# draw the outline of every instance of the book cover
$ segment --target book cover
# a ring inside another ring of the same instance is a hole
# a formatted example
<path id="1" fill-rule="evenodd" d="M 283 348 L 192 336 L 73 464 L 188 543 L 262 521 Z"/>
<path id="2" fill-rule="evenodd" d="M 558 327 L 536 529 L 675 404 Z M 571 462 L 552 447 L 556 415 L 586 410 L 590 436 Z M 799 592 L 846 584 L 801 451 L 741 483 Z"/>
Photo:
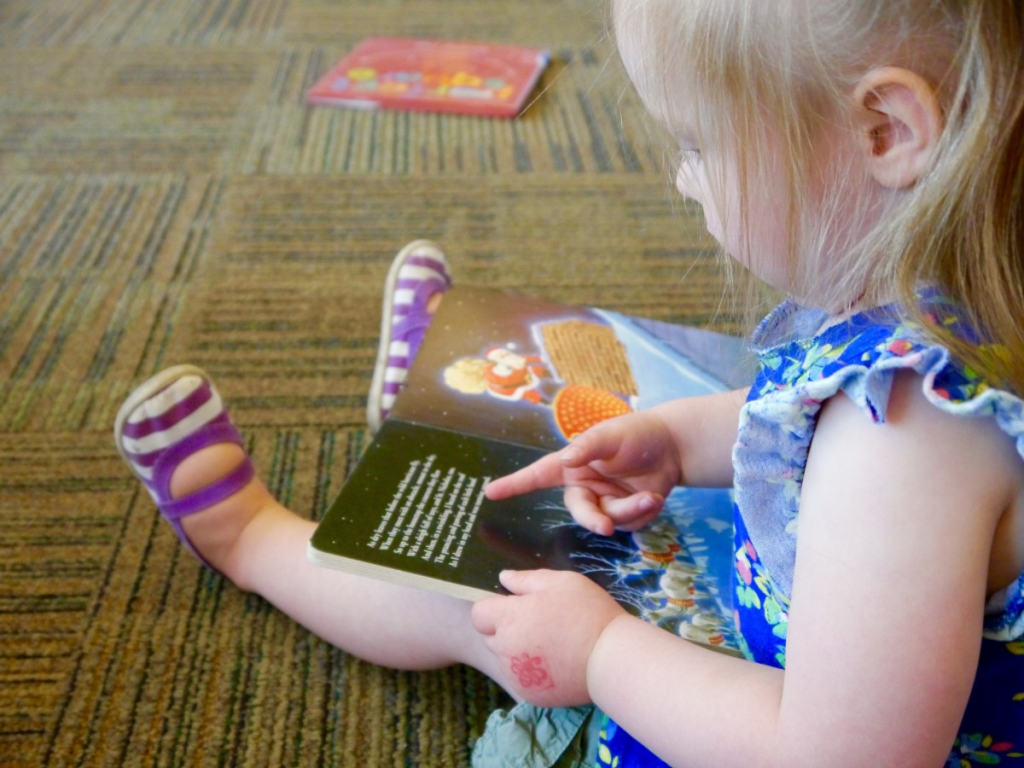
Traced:
<path id="1" fill-rule="evenodd" d="M 369 38 L 362 41 L 307 92 L 309 103 L 371 109 L 376 108 L 455 113 L 513 118 L 520 113 L 550 59 L 545 50 L 519 46 L 404 38 Z"/>
<path id="2" fill-rule="evenodd" d="M 574 307 L 493 290 L 458 286 L 446 292 L 395 406 L 319 525 L 309 545 L 309 558 L 317 564 L 473 600 L 504 592 L 497 580 L 502 569 L 575 569 L 599 583 L 629 611 L 687 638 L 721 649 L 737 649 L 732 620 L 732 496 L 726 489 L 677 488 L 667 499 L 665 510 L 653 524 L 638 532 L 600 536 L 575 525 L 557 487 L 494 503 L 482 493 L 488 480 L 507 474 L 568 443 L 575 435 L 603 419 L 681 397 L 706 394 L 749 383 L 751 375 L 743 344 L 735 338 L 584 307 Z"/>

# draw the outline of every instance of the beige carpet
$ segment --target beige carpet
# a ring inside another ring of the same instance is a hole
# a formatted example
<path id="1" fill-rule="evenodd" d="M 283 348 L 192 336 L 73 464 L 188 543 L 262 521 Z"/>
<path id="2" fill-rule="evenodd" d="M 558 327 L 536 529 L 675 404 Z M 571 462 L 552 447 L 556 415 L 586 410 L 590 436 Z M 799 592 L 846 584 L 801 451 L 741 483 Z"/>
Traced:
<path id="1" fill-rule="evenodd" d="M 0 592 L 0 761 L 4 765 L 462 765 L 489 712 L 504 700 L 497 688 L 463 667 L 426 674 L 398 673 L 367 665 L 326 645 L 253 596 L 247 596 L 204 570 L 182 550 L 119 459 L 109 438 L 114 414 L 130 387 L 166 365 L 191 360 L 213 373 L 247 436 L 259 471 L 282 500 L 305 517 L 320 515 L 365 445 L 364 406 L 377 342 L 380 287 L 394 251 L 412 237 L 436 238 L 450 252 L 456 279 L 732 331 L 736 329 L 720 312 L 721 278 L 714 261 L 703 255 L 698 222 L 673 199 L 660 148 L 651 141 L 606 40 L 601 4 L 574 0 L 380 2 L 373 0 L 5 0 L 0 6 Z M 367 35 L 413 35 L 548 46 L 556 56 L 535 104 L 516 121 L 306 107 L 303 92 L 355 42 Z"/>

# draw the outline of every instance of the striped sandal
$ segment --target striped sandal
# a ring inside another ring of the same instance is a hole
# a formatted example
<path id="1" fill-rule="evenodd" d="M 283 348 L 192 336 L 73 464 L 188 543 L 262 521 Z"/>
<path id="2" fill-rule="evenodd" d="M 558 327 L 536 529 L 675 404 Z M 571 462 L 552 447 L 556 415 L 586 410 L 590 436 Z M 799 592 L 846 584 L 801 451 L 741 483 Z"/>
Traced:
<path id="1" fill-rule="evenodd" d="M 430 297 L 436 293 L 445 291 L 452 284 L 445 255 L 437 245 L 427 240 L 417 240 L 406 245 L 395 257 L 386 280 L 381 325 L 380 343 L 367 403 L 367 420 L 371 432 L 375 433 L 392 408 L 394 401 L 405 381 L 410 367 L 432 318 L 426 307 Z"/>
<path id="2" fill-rule="evenodd" d="M 181 519 L 204 510 L 241 490 L 255 475 L 249 455 L 237 468 L 211 485 L 185 497 L 172 499 L 170 493 L 170 480 L 174 471 L 184 459 L 205 447 L 229 442 L 244 447 L 241 434 L 230 420 L 220 397 L 206 373 L 195 366 L 179 365 L 168 369 L 147 380 L 130 394 L 118 412 L 114 430 L 115 443 L 121 455 L 149 492 L 163 517 L 168 520 L 179 539 L 197 559 L 212 570 L 216 570 L 196 549 L 183 530 Z"/>

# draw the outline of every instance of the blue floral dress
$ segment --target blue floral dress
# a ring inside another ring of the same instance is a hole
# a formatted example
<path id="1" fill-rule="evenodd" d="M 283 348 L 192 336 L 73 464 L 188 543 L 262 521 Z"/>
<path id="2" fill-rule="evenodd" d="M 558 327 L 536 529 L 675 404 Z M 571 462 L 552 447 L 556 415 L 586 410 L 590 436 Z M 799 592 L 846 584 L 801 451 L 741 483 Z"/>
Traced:
<path id="1" fill-rule="evenodd" d="M 1009 393 L 990 388 L 975 372 L 951 360 L 946 349 L 924 340 L 920 330 L 900 320 L 893 308 L 865 312 L 819 333 L 826 316 L 788 301 L 772 312 L 760 325 L 753 340 L 762 367 L 743 410 L 733 458 L 735 470 L 735 617 L 748 659 L 784 669 L 790 592 L 792 584 L 801 483 L 821 403 L 842 390 L 875 422 L 884 423 L 894 372 L 909 368 L 922 376 L 924 395 L 938 409 L 963 417 L 989 417 L 1016 440 L 1018 451 L 1024 458 L 1024 402 Z M 950 767 L 1024 763 L 1024 573 L 1013 584 L 992 598 L 987 605 L 979 666 L 970 700 L 947 763 Z M 600 765 L 663 765 L 660 761 L 611 721 L 605 721 L 598 752 Z M 932 318 L 973 343 L 980 343 L 973 332 L 961 322 L 953 306 L 931 293 L 921 298 Z"/>

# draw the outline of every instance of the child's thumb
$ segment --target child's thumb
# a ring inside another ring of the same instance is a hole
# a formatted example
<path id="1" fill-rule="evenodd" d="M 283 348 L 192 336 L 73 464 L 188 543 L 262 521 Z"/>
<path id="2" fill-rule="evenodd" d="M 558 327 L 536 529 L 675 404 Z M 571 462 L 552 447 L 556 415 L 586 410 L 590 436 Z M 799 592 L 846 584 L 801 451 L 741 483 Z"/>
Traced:
<path id="1" fill-rule="evenodd" d="M 536 591 L 540 588 L 544 572 L 540 570 L 523 571 L 511 570 L 504 570 L 499 575 L 499 582 L 511 593 L 517 595 L 521 595 Z"/>

